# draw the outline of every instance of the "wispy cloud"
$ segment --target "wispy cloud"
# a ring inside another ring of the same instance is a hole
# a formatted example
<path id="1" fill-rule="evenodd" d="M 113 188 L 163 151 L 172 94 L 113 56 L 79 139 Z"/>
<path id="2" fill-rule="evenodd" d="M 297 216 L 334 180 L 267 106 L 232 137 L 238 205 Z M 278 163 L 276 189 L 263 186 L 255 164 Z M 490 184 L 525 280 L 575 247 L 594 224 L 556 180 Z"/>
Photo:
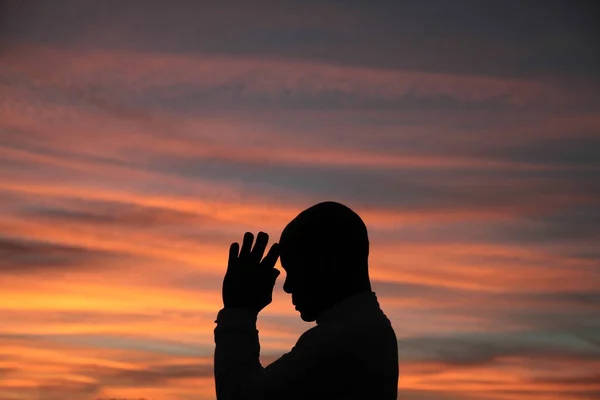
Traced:
<path id="1" fill-rule="evenodd" d="M 278 1 L 259 6 L 210 4 L 201 10 L 126 3 L 117 14 L 102 4 L 57 3 L 7 7 L 11 18 L 0 27 L 0 303 L 0 397 L 13 400 L 45 399 L 136 398 L 178 400 L 214 398 L 212 363 L 214 317 L 222 304 L 220 290 L 229 245 L 248 231 L 266 230 L 276 242 L 284 226 L 303 209 L 322 200 L 337 200 L 355 209 L 366 221 L 371 239 L 370 276 L 379 300 L 399 337 L 401 397 L 416 399 L 591 399 L 597 397 L 599 356 L 600 254 L 597 249 L 600 199 L 597 76 L 567 60 L 593 61 L 582 15 L 554 4 L 534 12 L 523 4 L 514 16 L 505 6 L 434 7 L 302 3 L 292 14 Z M 268 364 L 290 349 L 308 325 L 299 320 L 282 288 L 283 275 L 276 284 L 273 302 L 259 318 L 263 363 Z"/>
<path id="2" fill-rule="evenodd" d="M 557 106 L 589 99 L 589 93 L 578 88 L 571 89 L 547 80 L 486 77 L 427 72 L 410 70 L 387 70 L 335 65 L 299 60 L 264 59 L 244 56 L 154 54 L 130 52 L 90 51 L 78 51 L 16 45 L 3 59 L 8 84 L 20 84 L 30 91 L 36 91 L 48 100 L 67 102 L 79 97 L 93 104 L 108 107 L 107 99 L 119 98 L 135 105 L 179 111 L 189 111 L 199 107 L 237 108 L 241 106 L 250 108 L 359 109 L 453 108 L 478 103 L 487 108 L 534 106 L 548 105 Z M 47 64 L 42 68 L 37 61 L 41 56 Z"/>

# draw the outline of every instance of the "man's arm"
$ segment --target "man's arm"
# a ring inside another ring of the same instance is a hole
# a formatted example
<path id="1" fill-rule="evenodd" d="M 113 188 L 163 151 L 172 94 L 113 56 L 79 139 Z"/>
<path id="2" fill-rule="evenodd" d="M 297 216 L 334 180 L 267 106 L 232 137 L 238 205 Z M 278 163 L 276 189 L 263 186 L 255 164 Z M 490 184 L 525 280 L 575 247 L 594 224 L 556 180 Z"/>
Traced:
<path id="1" fill-rule="evenodd" d="M 304 333 L 292 350 L 265 368 L 260 363 L 259 358 L 260 348 L 258 334 L 256 327 L 256 315 L 246 309 L 238 308 L 224 308 L 219 313 L 216 321 L 217 325 L 214 332 L 216 345 L 214 363 L 217 400 L 259 400 L 304 398 L 318 386 L 322 386 L 315 381 L 326 372 L 324 367 L 336 352 L 340 343 L 332 334 L 315 327 Z M 338 358 L 336 364 L 338 369 L 343 362 Z M 319 391 L 332 389 L 319 387 Z M 338 382 L 330 381 L 334 387 Z"/>
<path id="2" fill-rule="evenodd" d="M 260 348 L 256 323 L 257 316 L 249 310 L 242 308 L 226 308 L 219 311 L 216 322 L 217 326 L 214 331 L 215 342 L 214 367 L 217 400 L 232 400 L 240 397 L 239 389 L 245 381 L 261 373 L 263 368 L 259 361 Z"/>
<path id="3" fill-rule="evenodd" d="M 218 313 L 215 331 L 214 375 L 218 400 L 233 399 L 237 397 L 236 391 L 244 381 L 261 373 L 262 369 L 259 360 L 260 349 L 256 321 L 258 313 L 271 302 L 273 286 L 279 273 L 274 267 L 278 257 L 277 243 L 273 245 L 267 255 L 262 259 L 268 242 L 268 234 L 259 231 L 256 242 L 253 248 L 254 235 L 250 232 L 245 232 L 241 248 L 237 242 L 231 243 L 227 268 L 223 283 L 222 292 L 224 308 Z"/>

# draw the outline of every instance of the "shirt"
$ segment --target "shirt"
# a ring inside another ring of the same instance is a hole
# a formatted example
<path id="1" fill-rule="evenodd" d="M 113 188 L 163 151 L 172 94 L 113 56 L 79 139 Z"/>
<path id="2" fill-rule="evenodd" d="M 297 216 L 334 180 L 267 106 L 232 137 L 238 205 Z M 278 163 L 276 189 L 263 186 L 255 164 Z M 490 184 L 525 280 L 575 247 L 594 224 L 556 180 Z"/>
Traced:
<path id="1" fill-rule="evenodd" d="M 304 332 L 290 351 L 266 367 L 261 366 L 259 359 L 260 346 L 256 322 L 257 316 L 250 311 L 239 308 L 224 308 L 218 312 L 214 333 L 215 341 L 214 370 L 217 400 L 283 400 L 304 399 L 351 400 L 355 399 L 396 400 L 399 373 L 397 339 L 391 323 L 380 307 L 375 292 L 364 292 L 348 297 L 320 314 L 316 326 Z"/>

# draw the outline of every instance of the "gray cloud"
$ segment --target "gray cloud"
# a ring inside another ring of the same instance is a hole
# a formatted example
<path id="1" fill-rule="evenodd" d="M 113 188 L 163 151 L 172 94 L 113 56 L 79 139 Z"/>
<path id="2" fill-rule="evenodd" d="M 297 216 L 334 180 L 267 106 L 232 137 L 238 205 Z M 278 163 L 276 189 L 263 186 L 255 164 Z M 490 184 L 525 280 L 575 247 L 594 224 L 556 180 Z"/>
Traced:
<path id="1" fill-rule="evenodd" d="M 600 177 L 600 157 L 598 157 L 600 149 L 600 137 L 578 137 L 576 131 L 574 135 L 570 135 L 562 138 L 545 138 L 535 139 L 516 145 L 504 146 L 500 145 L 486 151 L 485 152 L 488 157 L 534 164 L 539 164 L 555 166 L 563 166 L 592 167 L 596 168 L 596 177 Z M 597 128 L 597 133 L 600 133 L 600 128 Z"/>
<path id="2" fill-rule="evenodd" d="M 548 312 L 552 314 L 552 318 L 556 318 L 562 315 L 573 317 L 573 321 L 580 320 L 581 315 L 573 315 L 577 312 L 593 312 L 596 308 L 600 309 L 600 291 L 572 290 L 522 291 L 491 292 L 483 290 L 465 289 L 435 285 L 372 280 L 372 285 L 376 293 L 384 297 L 413 298 L 422 298 L 440 303 L 438 309 L 452 312 L 452 310 L 460 312 L 456 307 L 463 307 L 462 312 L 473 313 L 486 313 L 492 311 L 496 314 L 491 319 L 503 317 L 499 313 L 504 313 L 506 318 L 521 315 L 523 319 L 533 318 L 536 313 L 543 315 Z M 531 303 L 545 307 L 532 311 Z M 555 309 L 560 306 L 563 310 L 568 307 L 568 311 L 559 311 Z M 469 304 L 473 306 L 471 310 L 465 310 Z M 506 269 L 511 269 L 515 266 L 507 266 Z"/>
<path id="3" fill-rule="evenodd" d="M 531 382 L 539 383 L 556 384 L 568 386 L 573 385 L 595 385 L 597 386 L 600 381 L 600 373 L 593 374 L 580 376 L 570 377 L 561 377 L 533 378 Z M 600 393 L 600 391 L 597 392 Z"/>
<path id="4" fill-rule="evenodd" d="M 88 268 L 121 256 L 119 254 L 96 249 L 53 243 L 22 239 L 4 236 L 0 238 L 0 272 L 17 273 L 33 273 L 48 270 L 60 270 L 64 268 Z"/>
<path id="5" fill-rule="evenodd" d="M 572 204 L 571 206 L 562 208 L 552 213 L 544 215 L 531 215 L 523 219 L 520 224 L 514 224 L 512 226 L 498 227 L 497 232 L 498 236 L 506 238 L 518 243 L 558 243 L 575 242 L 589 240 L 597 241 L 600 240 L 600 206 L 593 204 Z M 600 268 L 600 262 L 598 266 Z"/>
<path id="6" fill-rule="evenodd" d="M 213 368 L 212 364 L 200 363 L 191 363 L 180 365 L 160 365 L 142 369 L 131 370 L 101 366 L 89 366 L 82 368 L 86 373 L 99 380 L 103 386 L 116 387 L 129 387 L 133 386 L 150 387 L 164 386 L 172 379 L 180 379 L 206 377 L 210 378 L 213 377 Z"/>
<path id="7" fill-rule="evenodd" d="M 279 165 L 269 162 L 255 163 L 209 158 L 174 157 L 156 156 L 149 160 L 148 167 L 158 171 L 194 179 L 224 181 L 246 185 L 259 189 L 273 187 L 318 198 L 325 198 L 334 196 L 358 203 L 381 207 L 411 210 L 481 210 L 502 207 L 530 206 L 534 203 L 547 201 L 551 207 L 555 192 L 585 193 L 593 188 L 578 187 L 575 181 L 558 188 L 555 182 L 543 172 L 527 174 L 516 168 L 512 171 L 507 167 L 501 170 L 487 169 L 483 166 L 477 169 L 456 167 L 406 168 L 379 167 L 375 168 L 354 167 L 345 165 L 335 166 L 297 164 Z"/>
<path id="8" fill-rule="evenodd" d="M 310 59 L 348 65 L 389 68 L 517 76 L 528 76 L 547 73 L 597 76 L 600 60 L 595 49 L 595 22 L 596 8 L 592 2 L 571 3 L 551 1 L 542 9 L 534 2 L 522 2 L 508 8 L 501 2 L 486 2 L 485 6 L 477 1 L 412 3 L 382 2 L 365 3 L 361 2 L 305 2 L 301 3 L 264 1 L 251 4 L 239 1 L 211 2 L 193 5 L 188 2 L 175 2 L 167 7 L 161 1 L 84 3 L 72 1 L 12 3 L 5 10 L 6 16 L 0 34 L 13 38 L 48 43 L 168 52 L 246 54 Z"/>
<path id="9" fill-rule="evenodd" d="M 94 228 L 119 229 L 143 229 L 147 232 L 155 232 L 174 241 L 203 244 L 224 243 L 231 241 L 231 234 L 224 228 L 229 224 L 207 213 L 199 213 L 155 206 L 146 206 L 138 204 L 112 201 L 88 200 L 71 198 L 62 201 L 57 205 L 45 205 L 35 202 L 19 207 L 18 214 L 27 219 L 50 224 L 72 224 L 78 226 L 90 226 Z M 204 279 L 189 276 L 190 280 L 183 280 L 180 287 L 192 287 Z M 206 282 L 200 286 L 207 288 Z"/>
<path id="10" fill-rule="evenodd" d="M 85 311 L 40 311 L 18 310 L 2 310 L 3 317 L 10 320 L 17 320 L 25 323 L 30 322 L 38 323 L 61 324 L 79 324 L 83 325 L 96 323 L 99 321 L 111 323 L 112 322 L 131 323 L 155 320 L 166 315 L 163 314 L 148 314 L 124 312 Z"/>
<path id="11" fill-rule="evenodd" d="M 177 210 L 158 207 L 142 206 L 137 204 L 102 201 L 94 201 L 72 200 L 67 207 L 62 208 L 44 207 L 37 207 L 33 206 L 22 209 L 21 213 L 24 217 L 57 222 L 73 222 L 85 224 L 113 226 L 119 225 L 140 228 L 158 226 L 201 224 L 208 221 L 215 221 L 210 216 Z"/>
<path id="12" fill-rule="evenodd" d="M 82 400 L 92 398 L 98 398 L 97 394 L 100 392 L 101 386 L 94 382 L 84 382 L 67 379 L 48 379 L 42 380 L 40 379 L 35 386 L 28 385 L 24 386 L 11 386 L 10 389 L 15 392 L 17 392 L 21 395 L 25 395 L 31 398 L 42 398 L 45 400 L 56 400 L 73 399 Z M 39 396 L 43 394 L 43 398 Z"/>
<path id="13" fill-rule="evenodd" d="M 28 343 L 38 342 L 46 346 L 56 344 L 74 346 L 84 346 L 89 348 L 106 349 L 114 349 L 135 351 L 150 352 L 167 356 L 176 356 L 181 358 L 208 357 L 212 352 L 214 347 L 209 344 L 200 344 L 190 343 L 173 340 L 155 340 L 148 338 L 141 340 L 137 337 L 112 334 L 39 334 L 25 333 L 27 334 L 0 334 L 0 339 L 14 340 L 15 339 Z"/>
<path id="14" fill-rule="evenodd" d="M 28 55 L 44 56 L 57 72 L 51 74 L 39 72 L 28 57 L 16 51 L 2 76 L 11 89 L 18 88 L 21 98 L 26 95 L 46 104 L 97 108 L 130 118 L 144 117 L 139 108 L 149 112 L 163 111 L 185 115 L 210 112 L 252 112 L 269 110 L 336 111 L 341 110 L 375 112 L 445 111 L 450 112 L 512 111 L 525 108 L 531 111 L 564 110 L 596 104 L 591 96 L 584 91 L 573 87 L 560 87 L 551 82 L 526 81 L 478 78 L 458 75 L 433 75 L 421 72 L 365 70 L 307 63 L 299 60 L 297 65 L 287 60 L 257 62 L 252 59 L 236 59 L 217 57 L 190 58 L 183 64 L 176 59 L 160 60 L 159 56 L 144 54 L 132 55 L 129 59 L 117 53 L 106 54 L 101 68 L 85 67 L 73 72 L 67 61 L 71 58 L 77 58 L 77 53 L 60 54 L 55 51 L 47 51 Z M 140 71 L 137 77 L 130 69 L 135 63 Z M 161 68 L 153 67 L 154 61 L 165 63 Z M 202 69 L 194 74 L 194 69 Z"/>
<path id="15" fill-rule="evenodd" d="M 555 264 L 560 265 L 568 261 L 579 260 L 597 261 L 600 272 L 600 254 L 595 250 L 595 244 L 600 237 L 600 207 L 588 203 L 580 204 L 574 202 L 570 205 L 552 206 L 552 210 L 516 215 L 510 218 L 489 221 L 471 220 L 467 217 L 454 221 L 440 221 L 425 227 L 414 224 L 407 224 L 390 229 L 371 229 L 369 234 L 374 243 L 390 245 L 400 243 L 407 245 L 415 244 L 464 243 L 479 244 L 488 243 L 514 245 L 541 246 L 551 244 L 568 244 L 574 248 L 568 254 L 556 255 Z M 465 261 L 484 263 L 492 262 L 514 267 L 529 265 L 539 265 L 540 261 L 520 259 L 517 255 L 496 255 L 470 254 L 463 257 Z M 482 201 L 469 204 L 484 208 L 493 208 L 495 204 L 487 204 Z M 527 207 L 529 203 L 527 199 L 523 199 L 522 206 Z M 448 200 L 448 206 L 452 207 L 452 202 Z"/>
<path id="16" fill-rule="evenodd" d="M 447 366 L 471 366 L 475 367 L 498 362 L 502 357 L 516 356 L 534 359 L 572 360 L 600 360 L 600 349 L 592 347 L 584 342 L 565 334 L 553 334 L 541 331 L 534 331 L 530 332 L 519 332 L 491 333 L 450 337 L 418 337 L 398 340 L 400 359 L 406 361 L 426 361 L 437 362 Z"/>
<path id="17" fill-rule="evenodd" d="M 468 326 L 470 330 L 485 332 L 492 330 L 502 331 L 516 327 L 533 330 L 542 338 L 545 334 L 560 335 L 585 344 L 590 349 L 600 349 L 600 344 L 593 340 L 600 332 L 600 292 L 591 290 L 560 290 L 535 291 L 533 282 L 531 290 L 508 290 L 497 292 L 420 284 L 383 282 L 375 280 L 372 283 L 373 290 L 386 302 L 386 297 L 409 301 L 406 306 L 399 306 L 397 312 L 399 316 L 398 327 L 403 326 L 403 317 L 408 319 L 414 314 L 419 323 L 434 326 L 444 321 L 444 328 L 462 330 L 466 327 L 465 322 L 461 323 L 462 317 L 478 322 Z M 488 333 L 490 337 L 482 339 L 492 346 L 497 341 L 504 340 L 502 334 Z M 422 299 L 423 305 L 414 307 L 409 304 L 410 300 Z M 482 338 L 476 336 L 471 339 L 476 343 Z M 471 337 L 463 339 L 467 344 Z M 508 272 L 515 267 L 507 267 Z M 527 342 L 534 337 L 533 332 Z"/>

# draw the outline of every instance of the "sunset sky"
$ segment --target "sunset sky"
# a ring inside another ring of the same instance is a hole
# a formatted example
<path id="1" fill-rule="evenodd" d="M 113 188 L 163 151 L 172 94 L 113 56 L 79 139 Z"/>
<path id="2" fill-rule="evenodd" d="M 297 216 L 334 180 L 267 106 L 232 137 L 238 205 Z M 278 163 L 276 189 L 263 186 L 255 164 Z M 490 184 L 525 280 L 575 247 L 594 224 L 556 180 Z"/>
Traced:
<path id="1" fill-rule="evenodd" d="M 231 241 L 241 241 L 244 231 L 265 231 L 276 241 L 285 225 L 302 210 L 325 199 L 342 202 L 361 214 L 369 230 L 371 245 L 370 268 L 373 288 L 398 337 L 400 367 L 399 398 L 413 400 L 588 400 L 600 398 L 600 99 L 599 7 L 584 1 L 197 1 L 15 1 L 0 2 L 0 400 L 90 400 L 114 398 L 157 400 L 215 400 L 212 368 L 214 319 L 221 306 L 221 285 Z M 290 350 L 302 333 L 314 325 L 302 321 L 282 289 L 285 273 L 282 269 L 271 304 L 258 316 L 263 366 Z"/>

